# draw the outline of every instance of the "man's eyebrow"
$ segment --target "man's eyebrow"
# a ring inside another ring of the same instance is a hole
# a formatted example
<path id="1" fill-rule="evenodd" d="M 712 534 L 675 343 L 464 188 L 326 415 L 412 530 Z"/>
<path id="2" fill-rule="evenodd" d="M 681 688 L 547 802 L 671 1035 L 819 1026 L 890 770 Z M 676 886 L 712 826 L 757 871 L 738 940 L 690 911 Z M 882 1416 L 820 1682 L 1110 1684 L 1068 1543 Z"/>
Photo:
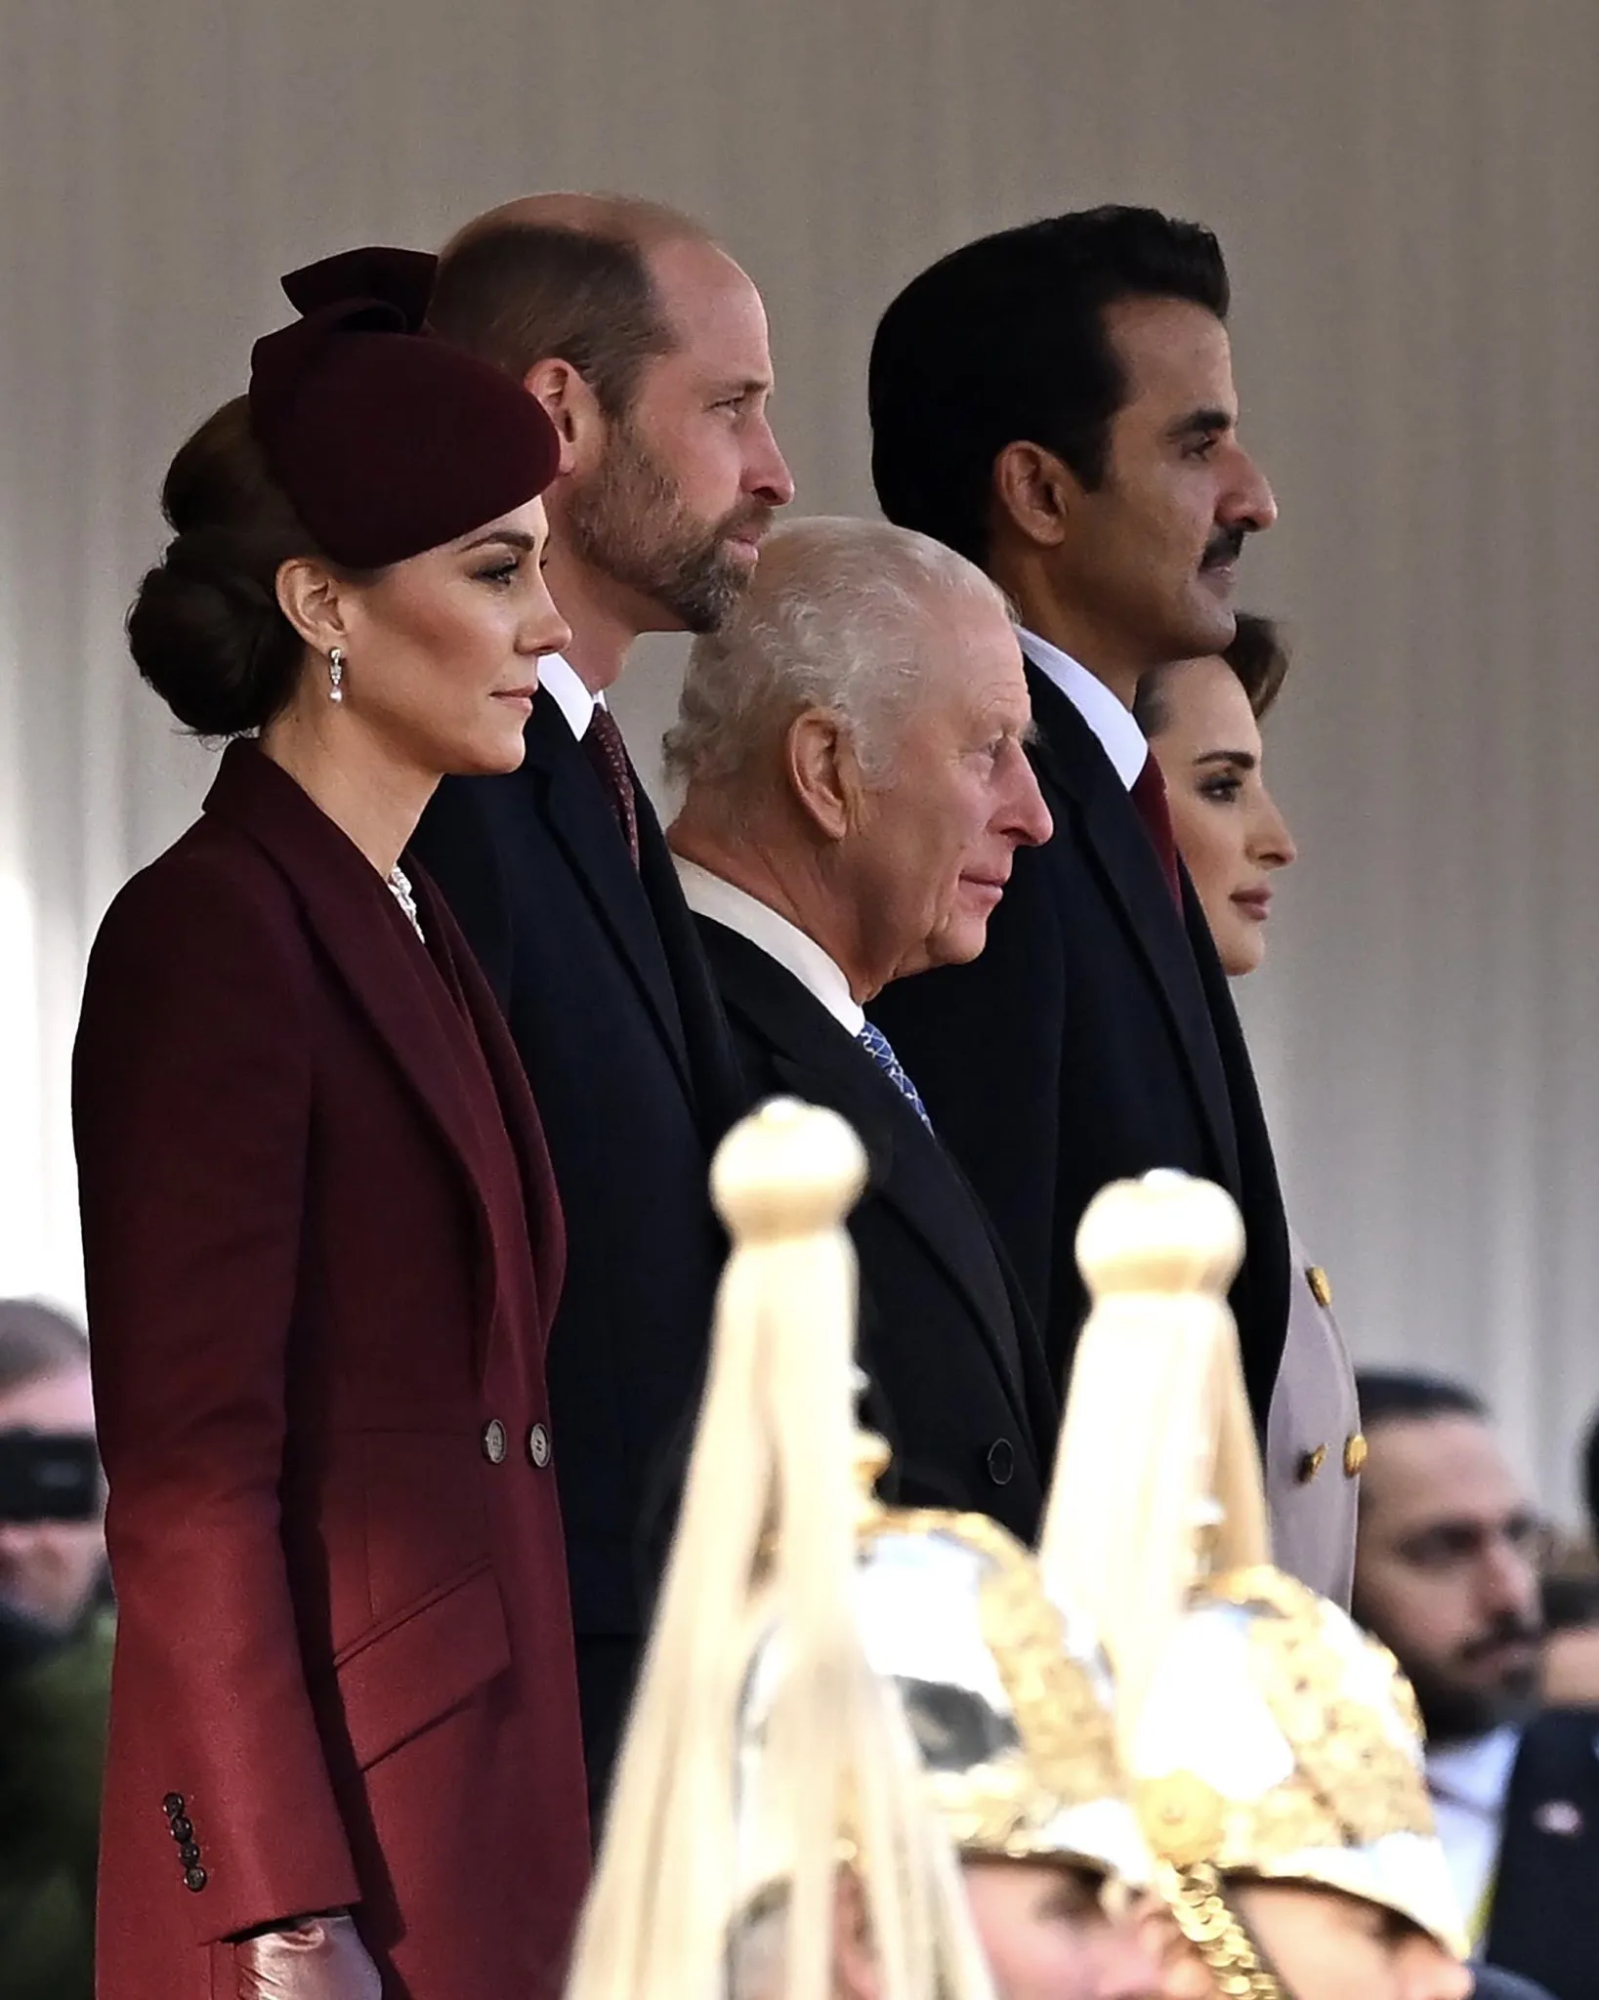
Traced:
<path id="1" fill-rule="evenodd" d="M 1259 761 L 1254 753 L 1242 750 L 1218 749 L 1204 753 L 1193 760 L 1196 766 L 1211 764 L 1227 764 L 1245 772 L 1254 771 Z"/>
<path id="2" fill-rule="evenodd" d="M 462 545 L 463 552 L 470 552 L 490 545 L 499 544 L 530 554 L 537 546 L 537 539 L 526 531 L 510 529 L 493 529 Z"/>
<path id="3" fill-rule="evenodd" d="M 1168 426 L 1165 435 L 1173 440 L 1196 436 L 1225 434 L 1233 428 L 1235 420 L 1232 412 L 1218 406 L 1200 408 L 1185 414 Z"/>
<path id="4" fill-rule="evenodd" d="M 773 378 L 756 376 L 740 377 L 711 378 L 709 385 L 711 393 L 720 396 L 749 396 L 770 393 L 773 386 Z"/>

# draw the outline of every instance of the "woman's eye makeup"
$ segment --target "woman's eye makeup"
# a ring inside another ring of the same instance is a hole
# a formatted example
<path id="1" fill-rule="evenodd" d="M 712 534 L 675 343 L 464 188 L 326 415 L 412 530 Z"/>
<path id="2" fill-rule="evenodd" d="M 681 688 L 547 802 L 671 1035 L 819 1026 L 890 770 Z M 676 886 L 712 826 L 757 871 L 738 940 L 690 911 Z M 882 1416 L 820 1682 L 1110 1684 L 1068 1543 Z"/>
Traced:
<path id="1" fill-rule="evenodd" d="M 502 586 L 510 584 L 517 576 L 520 566 L 520 559 L 513 555 L 480 568 L 476 573 L 479 580 Z"/>
<path id="2" fill-rule="evenodd" d="M 1201 796 L 1218 803 L 1229 804 L 1236 800 L 1242 788 L 1242 781 L 1235 773 L 1214 774 L 1202 780 L 1199 788 Z"/>

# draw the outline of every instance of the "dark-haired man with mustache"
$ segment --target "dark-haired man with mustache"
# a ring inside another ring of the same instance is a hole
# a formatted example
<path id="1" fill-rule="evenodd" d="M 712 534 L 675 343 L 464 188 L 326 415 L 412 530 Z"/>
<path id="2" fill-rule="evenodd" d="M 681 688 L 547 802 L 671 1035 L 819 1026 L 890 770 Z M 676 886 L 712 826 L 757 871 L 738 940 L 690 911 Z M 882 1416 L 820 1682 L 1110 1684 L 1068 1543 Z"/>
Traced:
<path id="1" fill-rule="evenodd" d="M 1139 678 L 1155 666 L 1217 652 L 1233 638 L 1235 567 L 1248 536 L 1274 523 L 1274 496 L 1240 439 L 1227 329 L 1229 285 L 1221 250 L 1211 232 L 1148 210 L 1116 207 L 1063 215 L 972 242 L 920 274 L 888 308 L 875 334 L 869 381 L 875 487 L 888 518 L 936 537 L 984 567 L 1016 607 L 1036 727 L 1032 756 L 1057 831 L 1048 845 L 1020 855 L 981 959 L 887 987 L 874 1013 L 1006 1239 L 1060 1375 L 1068 1363 L 1085 1304 L 1073 1248 L 1082 1211 L 1104 1182 L 1173 1167 L 1220 1182 L 1241 1205 L 1248 1251 L 1233 1297 L 1254 1413 L 1263 1431 L 1285 1346 L 1289 1261 L 1281 1199 L 1249 1060 L 1205 919 L 1176 854 L 1159 773 L 1131 711 Z"/>
<path id="2" fill-rule="evenodd" d="M 1538 1981 L 1560 2000 L 1595 2000 L 1599 1993 L 1599 1710 L 1537 1710 L 1541 1623 L 1538 1574 L 1539 1520 L 1478 1396 L 1460 1385 L 1422 1372 L 1364 1371 L 1357 1384 L 1369 1456 L 1362 1477 L 1354 1591 L 1355 1616 L 1395 1653 L 1412 1683 L 1428 1733 L 1428 1775 L 1438 1826 L 1474 1947 L 1485 1961 Z"/>

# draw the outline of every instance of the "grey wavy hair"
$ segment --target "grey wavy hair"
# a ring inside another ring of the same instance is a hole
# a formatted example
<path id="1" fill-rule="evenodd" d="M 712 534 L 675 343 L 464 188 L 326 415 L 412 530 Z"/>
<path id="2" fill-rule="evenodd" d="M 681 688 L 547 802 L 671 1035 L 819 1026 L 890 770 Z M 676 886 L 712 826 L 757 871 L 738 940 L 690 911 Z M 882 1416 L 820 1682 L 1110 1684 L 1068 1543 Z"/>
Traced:
<path id="1" fill-rule="evenodd" d="M 895 732 L 921 682 L 924 648 L 955 597 L 990 603 L 1003 615 L 1008 607 L 1001 591 L 977 566 L 926 535 L 882 522 L 846 517 L 816 517 L 787 523 L 768 534 L 752 584 L 725 627 L 695 639 L 680 697 L 678 720 L 666 733 L 662 750 L 668 775 L 684 784 L 718 789 L 738 779 L 761 751 L 776 741 L 793 717 L 813 707 L 833 711 L 844 720 L 868 785 L 888 783 L 896 756 Z"/>

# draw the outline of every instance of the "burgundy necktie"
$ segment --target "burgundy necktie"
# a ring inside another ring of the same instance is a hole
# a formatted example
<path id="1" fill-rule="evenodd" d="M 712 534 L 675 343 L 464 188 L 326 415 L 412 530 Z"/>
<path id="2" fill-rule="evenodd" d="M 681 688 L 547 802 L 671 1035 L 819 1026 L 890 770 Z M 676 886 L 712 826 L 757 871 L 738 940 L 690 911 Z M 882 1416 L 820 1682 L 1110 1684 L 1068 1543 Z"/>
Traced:
<path id="1" fill-rule="evenodd" d="M 1161 866 L 1174 904 L 1180 915 L 1183 907 L 1176 847 L 1163 775 L 1155 755 L 1146 753 L 1145 761 L 1131 789 L 1131 799 L 1143 823 Z"/>
<path id="2" fill-rule="evenodd" d="M 639 867 L 640 856 L 636 798 L 624 741 L 619 726 L 607 708 L 596 703 L 583 739 L 588 756 L 605 789 L 623 835 L 634 867 Z"/>

